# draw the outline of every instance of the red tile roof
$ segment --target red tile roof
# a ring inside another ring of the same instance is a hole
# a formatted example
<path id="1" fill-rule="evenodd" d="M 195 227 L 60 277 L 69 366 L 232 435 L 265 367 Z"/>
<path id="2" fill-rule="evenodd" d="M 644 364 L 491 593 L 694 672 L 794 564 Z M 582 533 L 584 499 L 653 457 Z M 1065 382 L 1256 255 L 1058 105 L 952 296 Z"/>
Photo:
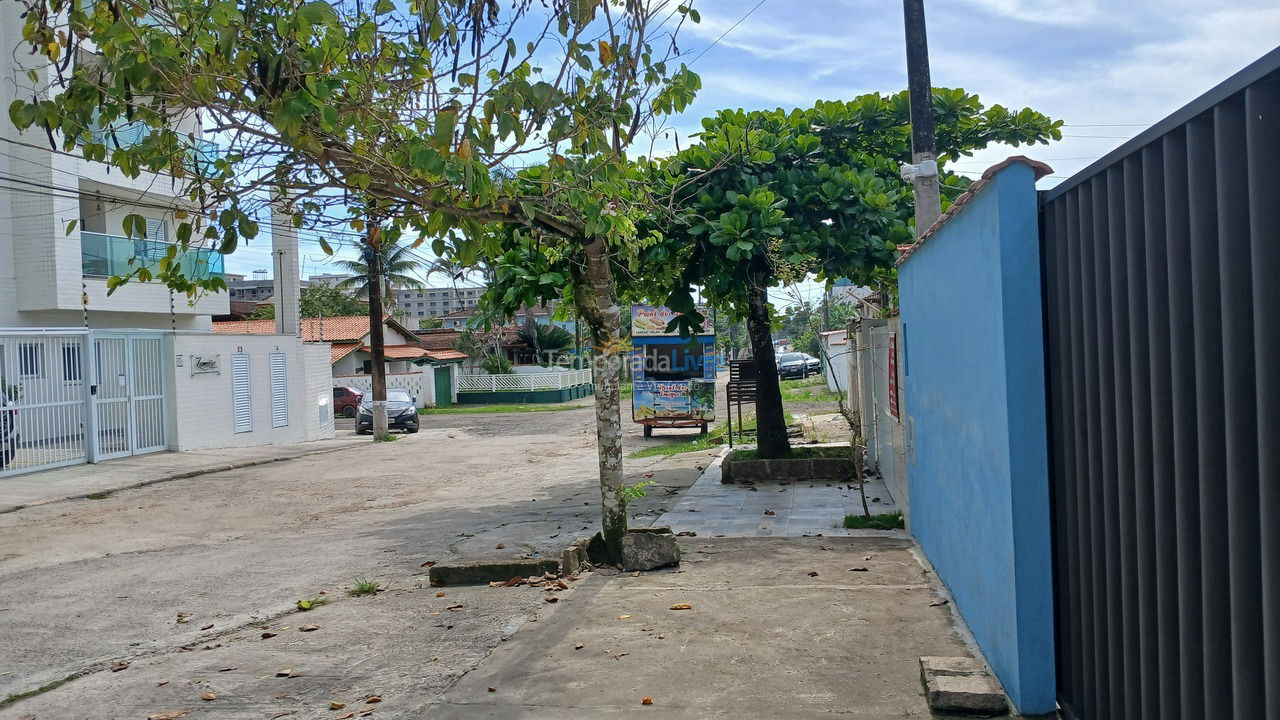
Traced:
<path id="1" fill-rule="evenodd" d="M 466 353 L 454 350 L 425 350 L 425 356 L 434 361 L 442 362 L 446 361 L 463 360 L 469 357 Z"/>
<path id="2" fill-rule="evenodd" d="M 305 342 L 361 342 L 369 333 L 369 320 L 367 316 L 338 316 L 322 318 L 302 318 L 302 334 Z M 213 333 L 270 335 L 276 333 L 275 319 L 262 320 L 220 321 L 212 323 Z M 414 335 L 392 318 L 386 318 L 385 323 L 408 337 L 412 339 Z"/>
<path id="3" fill-rule="evenodd" d="M 895 264 L 899 266 L 905 261 L 923 244 L 934 235 L 953 217 L 960 212 L 969 201 L 1001 170 L 1015 163 L 1026 164 L 1032 169 L 1036 180 L 1052 173 L 1052 168 L 1047 164 L 1016 154 L 986 169 L 980 179 L 971 184 L 932 225 L 923 231 L 913 244 L 899 245 L 898 249 L 901 253 Z"/>
<path id="4" fill-rule="evenodd" d="M 409 345 L 388 345 L 384 347 L 384 354 L 387 359 L 398 360 L 411 359 L 417 359 L 426 356 L 428 352 L 421 348 Z M 372 347 L 365 345 L 360 349 L 365 352 L 372 352 Z"/>
<path id="5" fill-rule="evenodd" d="M 361 347 L 360 343 L 333 343 L 331 346 L 331 364 L 335 363 Z"/>
<path id="6" fill-rule="evenodd" d="M 461 335 L 461 331 L 454 329 L 432 329 L 417 332 L 418 338 L 417 346 L 427 350 L 446 350 L 453 349 L 458 339 Z"/>

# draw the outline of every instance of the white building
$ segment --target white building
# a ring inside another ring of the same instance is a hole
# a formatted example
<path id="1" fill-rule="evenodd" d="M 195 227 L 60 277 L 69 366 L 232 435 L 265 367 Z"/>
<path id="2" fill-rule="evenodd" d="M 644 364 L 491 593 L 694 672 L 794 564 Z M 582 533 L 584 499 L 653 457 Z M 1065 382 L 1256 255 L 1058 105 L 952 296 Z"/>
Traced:
<path id="1" fill-rule="evenodd" d="M 395 302 L 399 310 L 408 318 L 438 317 L 462 310 L 474 308 L 478 299 L 485 291 L 486 287 L 427 287 L 423 288 L 399 289 L 395 290 Z"/>
<path id="2" fill-rule="evenodd" d="M 0 450 L 0 477 L 55 465 L 90 462 L 146 452 L 293 442 L 333 435 L 327 347 L 304 346 L 295 329 L 273 336 L 213 336 L 210 316 L 229 312 L 227 294 L 206 294 L 192 303 L 158 283 L 130 282 L 108 297 L 107 278 L 163 256 L 175 234 L 174 211 L 187 209 L 170 177 L 147 173 L 130 180 L 117 169 L 70 154 L 50 151 L 43 131 L 18 132 L 6 117 L 0 119 L 0 258 L 0 387 L 11 404 L 4 414 L 18 431 Z M 31 82 L 22 62 L 20 4 L 0 3 L 0 106 L 31 96 Z M 179 258 L 188 273 L 222 274 L 224 258 L 209 249 L 190 249 Z M 146 238 L 124 236 L 122 219 L 131 212 L 147 218 Z M 124 124 L 113 128 L 118 143 L 141 143 L 147 131 L 141 126 Z M 294 276 L 297 265 L 296 237 L 287 222 L 290 229 L 279 233 L 282 253 L 292 245 Z M 214 149 L 203 145 L 191 161 L 207 163 Z M 200 135 L 193 115 L 180 123 L 178 129 Z"/>

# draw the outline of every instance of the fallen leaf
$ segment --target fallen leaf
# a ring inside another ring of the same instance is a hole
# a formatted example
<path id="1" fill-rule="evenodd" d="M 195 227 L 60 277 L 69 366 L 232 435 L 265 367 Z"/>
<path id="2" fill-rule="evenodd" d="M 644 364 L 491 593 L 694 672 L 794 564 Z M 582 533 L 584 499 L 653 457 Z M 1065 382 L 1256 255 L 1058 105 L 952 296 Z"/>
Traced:
<path id="1" fill-rule="evenodd" d="M 489 587 L 496 588 L 505 586 L 505 582 L 499 581 L 494 581 L 489 583 L 488 582 Z"/>
<path id="2" fill-rule="evenodd" d="M 501 543 L 500 543 L 495 546 L 495 549 L 502 550 L 500 549 L 505 549 L 505 545 Z"/>
<path id="3" fill-rule="evenodd" d="M 320 626 L 313 624 L 305 624 L 298 628 L 300 632 L 312 632 L 318 630 Z"/>
<path id="4" fill-rule="evenodd" d="M 169 679 L 163 679 L 157 682 L 157 686 L 163 686 L 169 683 Z"/>
<path id="5" fill-rule="evenodd" d="M 225 667 L 220 669 L 219 672 L 228 672 L 233 671 L 238 669 L 238 667 L 233 666 L 231 667 Z"/>
<path id="6" fill-rule="evenodd" d="M 187 715 L 191 712 L 191 708 L 182 708 L 180 709 L 167 711 L 150 715 L 147 716 L 147 720 L 177 720 Z"/>
<path id="7" fill-rule="evenodd" d="M 211 701 L 216 699 L 217 697 L 216 693 L 212 691 L 207 691 L 202 694 L 201 699 L 205 701 Z"/>
<path id="8" fill-rule="evenodd" d="M 872 560 L 874 556 L 873 555 L 869 555 L 864 557 L 864 561 L 868 561 Z"/>
<path id="9" fill-rule="evenodd" d="M 488 687 L 488 692 L 496 692 L 496 688 L 494 687 Z"/>
<path id="10" fill-rule="evenodd" d="M 382 702 L 382 697 L 379 695 L 373 695 L 366 698 L 365 702 L 370 704 Z"/>
<path id="11" fill-rule="evenodd" d="M 372 709 L 366 709 L 359 713 L 360 717 L 367 717 L 371 715 L 375 711 Z"/>
<path id="12" fill-rule="evenodd" d="M 816 577 L 820 574 L 819 573 L 815 571 L 811 571 L 806 574 L 810 577 Z"/>
<path id="13" fill-rule="evenodd" d="M 200 627 L 200 631 L 205 631 L 210 629 L 214 627 L 214 623 L 209 623 Z"/>
<path id="14" fill-rule="evenodd" d="M 763 514 L 767 516 L 775 516 L 776 512 L 772 510 L 765 510 Z"/>
<path id="15" fill-rule="evenodd" d="M 574 649 L 577 650 L 583 649 L 584 645 L 582 643 L 579 643 L 575 644 Z"/>
<path id="16" fill-rule="evenodd" d="M 425 567 L 429 568 L 434 566 L 437 564 L 436 561 L 426 561 L 419 566 L 421 567 Z"/>
<path id="17" fill-rule="evenodd" d="M 545 602 L 550 603 L 557 603 L 559 599 L 558 597 L 553 595 L 549 595 L 544 598 Z"/>
<path id="18" fill-rule="evenodd" d="M 623 614 L 625 615 L 621 615 L 617 618 L 620 620 L 625 620 L 630 618 L 632 616 L 629 614 Z"/>
<path id="19" fill-rule="evenodd" d="M 278 633 L 267 631 L 261 633 L 261 639 L 268 639 L 277 636 Z"/>
<path id="20" fill-rule="evenodd" d="M 652 697 L 647 696 L 642 699 L 641 704 L 644 705 L 652 705 L 654 701 Z"/>
<path id="21" fill-rule="evenodd" d="M 113 663 L 110 668 L 112 672 L 118 672 L 128 668 L 129 666 L 129 662 L 124 660 L 120 660 Z"/>
<path id="22" fill-rule="evenodd" d="M 441 591 L 436 593 L 436 597 L 443 597 L 447 596 L 445 591 Z"/>
<path id="23" fill-rule="evenodd" d="M 556 580 L 555 586 L 563 590 L 567 590 L 569 586 L 565 581 L 561 580 Z"/>
<path id="24" fill-rule="evenodd" d="M 292 677 L 294 671 L 290 668 L 288 668 L 277 671 L 276 676 L 279 677 Z"/>
<path id="25" fill-rule="evenodd" d="M 462 604 L 456 604 L 448 607 L 447 609 L 451 611 L 460 612 L 465 608 Z"/>
<path id="26" fill-rule="evenodd" d="M 526 581 L 523 577 L 514 577 L 503 583 L 507 587 L 512 587 L 517 586 Z"/>
<path id="27" fill-rule="evenodd" d="M 930 607 L 937 607 L 947 605 L 950 601 L 946 599 L 940 599 L 936 601 L 931 603 L 930 602 Z"/>
<path id="28" fill-rule="evenodd" d="M 335 720 L 349 720 L 357 715 L 355 712 L 349 712 L 337 717 Z"/>
<path id="29" fill-rule="evenodd" d="M 856 567 L 849 570 L 852 572 L 868 572 L 868 568 L 864 567 Z"/>
<path id="30" fill-rule="evenodd" d="M 346 704 L 342 702 L 338 701 L 331 701 L 329 704 L 329 710 L 339 710 L 345 708 Z"/>
<path id="31" fill-rule="evenodd" d="M 295 710 L 287 710 L 275 713 L 275 714 L 270 716 L 267 720 L 276 720 L 280 718 L 292 715 L 294 715 L 299 711 Z"/>
<path id="32" fill-rule="evenodd" d="M 670 606 L 669 610 L 692 610 L 692 605 L 688 603 L 677 603 Z"/>

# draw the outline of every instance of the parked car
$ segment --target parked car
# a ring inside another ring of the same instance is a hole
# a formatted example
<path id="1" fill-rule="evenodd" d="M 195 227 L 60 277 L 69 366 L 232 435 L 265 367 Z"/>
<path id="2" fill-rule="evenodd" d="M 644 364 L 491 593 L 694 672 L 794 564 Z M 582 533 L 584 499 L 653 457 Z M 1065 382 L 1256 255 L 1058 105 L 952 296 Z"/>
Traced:
<path id="1" fill-rule="evenodd" d="M 18 438 L 17 433 L 16 409 L 10 407 L 10 399 L 4 389 L 0 389 L 0 469 L 3 469 L 9 465 L 16 453 L 17 442 Z"/>
<path id="2" fill-rule="evenodd" d="M 358 389 L 350 387 L 333 387 L 333 393 L 334 409 L 335 413 L 349 418 L 355 417 L 363 395 L 362 391 Z"/>
<path id="3" fill-rule="evenodd" d="M 812 374 L 821 374 L 821 361 L 806 353 L 782 353 L 777 359 L 779 376 L 784 379 L 793 378 L 804 378 Z"/>
<path id="4" fill-rule="evenodd" d="M 387 393 L 386 408 L 389 430 L 401 430 L 411 434 L 419 431 L 419 418 L 416 406 L 416 399 L 403 389 L 389 389 Z M 361 401 L 357 415 L 356 430 L 357 434 L 371 434 L 373 429 L 372 398 L 370 394 Z"/>

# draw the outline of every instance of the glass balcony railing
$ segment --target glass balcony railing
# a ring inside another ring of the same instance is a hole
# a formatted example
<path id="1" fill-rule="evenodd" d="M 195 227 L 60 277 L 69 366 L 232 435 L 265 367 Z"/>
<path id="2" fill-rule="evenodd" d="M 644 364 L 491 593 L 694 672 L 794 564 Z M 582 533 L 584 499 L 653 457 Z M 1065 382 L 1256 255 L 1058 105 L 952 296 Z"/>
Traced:
<path id="1" fill-rule="evenodd" d="M 106 277 L 127 275 L 140 268 L 146 268 L 153 273 L 158 273 L 160 260 L 167 256 L 171 244 L 153 240 L 135 239 L 90 232 L 81 232 L 83 275 L 91 277 Z M 190 248 L 185 251 L 178 249 L 176 259 L 185 276 L 192 279 L 222 276 L 224 271 L 224 257 L 215 251 L 202 248 Z"/>
<path id="2" fill-rule="evenodd" d="M 104 128 L 96 122 L 90 129 L 91 136 L 95 142 L 105 145 L 109 152 L 116 148 L 126 149 L 141 144 L 150 134 L 150 128 L 141 121 L 117 121 Z M 188 152 L 188 169 L 205 176 L 216 174 L 214 164 L 222 155 L 223 151 L 214 141 L 202 139 L 196 139 L 193 146 Z"/>

